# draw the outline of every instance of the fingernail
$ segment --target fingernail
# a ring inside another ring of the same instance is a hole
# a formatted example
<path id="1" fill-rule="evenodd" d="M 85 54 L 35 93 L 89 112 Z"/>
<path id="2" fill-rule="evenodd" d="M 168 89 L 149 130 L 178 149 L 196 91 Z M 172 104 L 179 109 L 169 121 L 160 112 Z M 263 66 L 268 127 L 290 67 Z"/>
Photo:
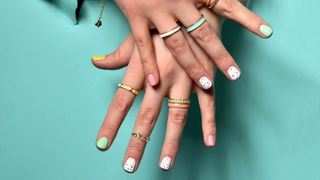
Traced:
<path id="1" fill-rule="evenodd" d="M 213 135 L 209 135 L 208 138 L 208 145 L 210 146 L 214 146 L 215 144 Z"/>
<path id="2" fill-rule="evenodd" d="M 136 163 L 135 159 L 134 159 L 130 157 L 129 157 L 126 162 L 123 168 L 125 171 L 130 173 L 134 172 L 135 165 Z"/>
<path id="3" fill-rule="evenodd" d="M 240 72 L 236 67 L 232 66 L 230 68 L 229 66 L 228 73 L 229 75 L 232 80 L 236 80 L 240 77 L 241 73 Z"/>
<path id="4" fill-rule="evenodd" d="M 102 137 L 96 142 L 96 146 L 97 146 L 99 150 L 106 150 L 106 149 L 108 145 L 108 139 L 106 137 Z"/>
<path id="5" fill-rule="evenodd" d="M 151 86 L 155 86 L 156 85 L 156 81 L 154 75 L 150 74 L 151 75 L 148 75 L 147 79 L 148 77 L 148 81 Z"/>
<path id="6" fill-rule="evenodd" d="M 272 35 L 273 31 L 271 27 L 267 25 L 261 25 L 260 28 L 260 32 L 267 37 L 270 37 Z"/>
<path id="7" fill-rule="evenodd" d="M 212 84 L 211 82 L 207 77 L 203 76 L 204 77 L 201 77 L 199 81 L 201 85 L 203 88 L 203 89 L 207 89 L 211 88 Z"/>
<path id="8" fill-rule="evenodd" d="M 99 56 L 94 56 L 93 55 L 92 60 L 97 61 L 104 60 L 105 58 L 105 56 L 103 55 L 97 55 Z"/>
<path id="9" fill-rule="evenodd" d="M 167 156 L 165 156 L 162 160 L 160 164 L 160 167 L 164 170 L 169 170 L 171 165 L 171 158 Z"/>

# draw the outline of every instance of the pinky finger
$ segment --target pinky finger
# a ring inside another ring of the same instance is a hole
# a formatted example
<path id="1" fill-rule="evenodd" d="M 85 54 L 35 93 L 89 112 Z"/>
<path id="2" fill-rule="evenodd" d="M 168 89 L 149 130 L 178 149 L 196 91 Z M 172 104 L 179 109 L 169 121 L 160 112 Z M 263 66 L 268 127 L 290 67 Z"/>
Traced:
<path id="1" fill-rule="evenodd" d="M 207 92 L 200 89 L 201 88 L 196 88 L 196 90 L 198 97 L 201 113 L 202 118 L 202 122 L 203 136 L 205 144 L 209 147 L 213 147 L 216 143 L 216 132 L 215 113 L 215 101 L 213 89 L 212 90 Z"/>

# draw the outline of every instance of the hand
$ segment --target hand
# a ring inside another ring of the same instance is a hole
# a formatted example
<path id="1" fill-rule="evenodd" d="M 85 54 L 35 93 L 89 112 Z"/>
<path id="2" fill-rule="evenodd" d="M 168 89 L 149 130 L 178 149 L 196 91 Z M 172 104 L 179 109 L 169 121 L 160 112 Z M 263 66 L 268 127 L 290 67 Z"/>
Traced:
<path id="1" fill-rule="evenodd" d="M 154 35 L 152 39 L 156 52 L 157 65 L 159 68 L 162 81 L 158 88 L 153 88 L 147 83 L 145 83 L 145 77 L 142 71 L 142 65 L 137 46 L 135 46 L 132 53 L 128 52 L 131 55 L 128 67 L 122 82 L 131 87 L 138 90 L 145 89 L 145 94 L 134 128 L 133 132 L 140 133 L 144 136 L 148 137 L 151 133 L 161 108 L 163 98 L 168 97 L 178 99 L 188 99 L 193 88 L 197 91 L 202 117 L 202 125 L 205 144 L 210 147 L 214 146 L 215 142 L 216 134 L 215 120 L 214 115 L 215 113 L 213 89 L 211 87 L 210 91 L 205 91 L 193 85 L 192 81 L 183 70 L 176 62 L 170 52 L 166 47 L 162 39 Z M 134 101 L 135 95 L 127 90 L 120 88 L 117 92 L 110 107 L 97 137 L 97 147 L 101 150 L 107 150 L 111 145 L 115 138 L 116 134 Z M 188 110 L 184 108 L 169 108 L 167 131 L 161 155 L 159 164 L 162 169 L 169 170 L 172 166 L 178 150 L 180 138 L 183 130 Z M 132 136 L 123 162 L 124 169 L 128 172 L 133 172 L 137 169 L 143 154 L 146 142 L 142 141 L 136 137 Z M 209 73 L 210 77 L 214 77 L 214 67 L 210 59 L 192 39 L 186 34 L 187 39 L 195 55 L 200 59 L 200 63 L 206 67 L 206 71 Z M 116 68 L 124 66 L 128 63 L 120 57 L 121 61 L 113 61 L 112 63 L 105 61 L 93 61 L 94 65 L 98 67 L 109 68 Z M 201 11 L 207 17 L 208 21 L 215 31 L 219 34 L 219 26 L 218 19 L 205 9 Z M 125 47 L 129 45 L 125 43 L 120 47 Z M 119 55 L 126 55 L 125 51 L 124 53 Z"/>
<path id="2" fill-rule="evenodd" d="M 152 87 L 159 83 L 159 72 L 155 57 L 154 48 L 151 39 L 149 29 L 154 26 L 161 33 L 167 32 L 178 26 L 177 20 L 181 22 L 183 26 L 188 27 L 196 22 L 202 15 L 197 7 L 205 4 L 208 0 L 143 0 L 133 0 L 129 1 L 125 0 L 116 0 L 116 2 L 125 14 L 131 26 L 133 36 L 129 36 L 128 44 L 135 40 L 139 51 L 145 76 Z M 163 39 L 176 60 L 198 86 L 208 90 L 212 84 L 212 79 L 200 61 L 192 51 L 185 36 L 181 30 Z M 240 70 L 232 57 L 223 46 L 218 37 L 206 22 L 190 33 L 190 34 L 201 48 L 206 52 L 220 70 L 231 80 L 236 80 L 240 75 Z M 267 38 L 271 36 L 272 30 L 270 26 L 262 19 L 246 8 L 237 0 L 219 0 L 217 4 L 210 10 L 221 16 L 235 21 L 241 24 L 249 30 L 263 38 Z M 104 57 L 102 59 L 110 59 L 114 56 Z M 92 59 L 101 60 L 101 57 Z M 125 45 L 129 47 L 134 45 Z"/>

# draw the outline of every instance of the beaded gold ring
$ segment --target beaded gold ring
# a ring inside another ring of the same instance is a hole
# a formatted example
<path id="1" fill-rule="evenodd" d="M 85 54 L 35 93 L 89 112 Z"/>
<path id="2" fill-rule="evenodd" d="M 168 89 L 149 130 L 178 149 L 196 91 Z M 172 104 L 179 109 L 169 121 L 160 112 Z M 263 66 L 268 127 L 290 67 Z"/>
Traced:
<path id="1" fill-rule="evenodd" d="M 127 85 L 120 83 L 119 82 L 118 87 L 130 92 L 136 96 L 138 96 L 139 92 L 139 91 Z"/>
<path id="2" fill-rule="evenodd" d="M 145 136 L 140 133 L 132 133 L 132 136 L 135 137 L 140 140 L 146 143 L 149 141 L 150 141 L 150 137 L 149 136 Z"/>

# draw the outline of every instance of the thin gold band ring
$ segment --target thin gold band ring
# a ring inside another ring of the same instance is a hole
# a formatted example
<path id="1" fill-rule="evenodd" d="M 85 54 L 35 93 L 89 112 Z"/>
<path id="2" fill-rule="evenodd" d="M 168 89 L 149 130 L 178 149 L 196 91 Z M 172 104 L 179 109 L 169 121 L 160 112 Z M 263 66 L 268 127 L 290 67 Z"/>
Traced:
<path id="1" fill-rule="evenodd" d="M 119 82 L 118 87 L 130 92 L 136 96 L 138 96 L 139 92 L 139 91 L 127 85 L 120 83 Z"/>
<path id="2" fill-rule="evenodd" d="M 135 137 L 140 140 L 146 143 L 149 141 L 150 141 L 150 137 L 148 136 L 143 135 L 140 133 L 132 133 L 132 136 Z"/>
<path id="3" fill-rule="evenodd" d="M 209 9 L 210 9 L 216 5 L 217 4 L 219 0 L 207 0 L 206 5 Z"/>

